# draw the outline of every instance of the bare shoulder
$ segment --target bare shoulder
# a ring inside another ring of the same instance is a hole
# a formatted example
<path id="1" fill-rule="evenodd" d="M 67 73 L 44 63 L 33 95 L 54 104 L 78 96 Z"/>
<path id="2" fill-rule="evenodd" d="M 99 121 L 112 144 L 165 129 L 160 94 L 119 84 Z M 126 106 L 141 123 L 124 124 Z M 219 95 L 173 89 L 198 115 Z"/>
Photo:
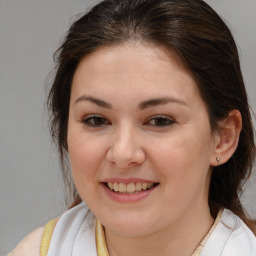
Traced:
<path id="1" fill-rule="evenodd" d="M 44 229 L 43 227 L 37 229 L 32 232 L 19 243 L 15 249 L 11 252 L 11 256 L 39 256 L 40 252 L 40 245 L 42 236 Z"/>

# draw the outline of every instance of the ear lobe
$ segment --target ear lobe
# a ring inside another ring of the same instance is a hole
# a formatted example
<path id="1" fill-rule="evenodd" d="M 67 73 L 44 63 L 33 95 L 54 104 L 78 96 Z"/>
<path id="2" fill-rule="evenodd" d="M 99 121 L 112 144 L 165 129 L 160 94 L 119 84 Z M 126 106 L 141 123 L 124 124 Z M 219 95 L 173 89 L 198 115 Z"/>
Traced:
<path id="1" fill-rule="evenodd" d="M 236 110 L 231 110 L 233 111 L 230 111 L 227 117 L 219 122 L 220 131 L 219 131 L 217 136 L 218 138 L 215 147 L 214 153 L 211 160 L 211 165 L 214 166 L 225 163 L 229 160 L 235 151 L 237 147 L 239 140 L 240 133 L 242 128 L 242 119 L 240 111 Z"/>

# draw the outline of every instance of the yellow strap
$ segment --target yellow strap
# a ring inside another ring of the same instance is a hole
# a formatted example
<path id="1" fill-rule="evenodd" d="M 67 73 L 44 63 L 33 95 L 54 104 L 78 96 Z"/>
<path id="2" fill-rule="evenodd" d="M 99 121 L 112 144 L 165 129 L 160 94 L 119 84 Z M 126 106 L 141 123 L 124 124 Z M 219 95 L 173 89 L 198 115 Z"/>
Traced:
<path id="1" fill-rule="evenodd" d="M 41 241 L 40 250 L 40 256 L 47 256 L 47 255 L 49 248 L 53 232 L 55 227 L 58 220 L 58 218 L 57 218 L 48 222 L 45 227 L 44 230 Z"/>
<path id="2" fill-rule="evenodd" d="M 95 233 L 96 239 L 97 255 L 100 256 L 109 256 L 106 245 L 104 231 L 102 224 L 100 223 L 98 219 L 96 219 L 96 231 Z"/>
<path id="3" fill-rule="evenodd" d="M 192 256 L 200 256 L 200 254 L 202 250 L 208 239 L 219 222 L 221 218 L 223 212 L 223 208 L 221 209 L 220 209 L 216 218 L 214 222 L 214 223 L 211 228 L 207 234 L 203 239 L 196 249 L 194 253 L 193 252 Z"/>

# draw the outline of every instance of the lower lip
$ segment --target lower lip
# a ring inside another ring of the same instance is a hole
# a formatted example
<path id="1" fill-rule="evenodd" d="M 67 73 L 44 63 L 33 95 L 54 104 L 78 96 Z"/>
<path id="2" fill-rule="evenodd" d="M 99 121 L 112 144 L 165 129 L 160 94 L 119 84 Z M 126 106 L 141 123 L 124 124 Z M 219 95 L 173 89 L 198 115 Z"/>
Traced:
<path id="1" fill-rule="evenodd" d="M 113 191 L 108 188 L 103 184 L 101 184 L 101 185 L 109 197 L 113 200 L 117 202 L 128 203 L 136 202 L 141 200 L 149 196 L 158 186 L 158 185 L 151 188 L 151 189 L 134 193 L 135 194 L 123 194 L 116 192 Z"/>

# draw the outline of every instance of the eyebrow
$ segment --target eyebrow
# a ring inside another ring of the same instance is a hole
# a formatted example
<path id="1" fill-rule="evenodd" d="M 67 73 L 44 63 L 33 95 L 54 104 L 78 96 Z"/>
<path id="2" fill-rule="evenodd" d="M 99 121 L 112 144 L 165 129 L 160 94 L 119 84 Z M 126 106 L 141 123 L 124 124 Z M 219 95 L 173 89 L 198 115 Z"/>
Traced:
<path id="1" fill-rule="evenodd" d="M 170 103 L 175 103 L 186 106 L 189 106 L 188 103 L 182 100 L 172 97 L 165 97 L 161 98 L 155 98 L 141 102 L 139 105 L 139 107 L 141 110 L 146 108 L 154 106 L 167 104 Z"/>
<path id="2" fill-rule="evenodd" d="M 188 103 L 182 100 L 172 97 L 164 97 L 160 98 L 155 98 L 151 99 L 141 102 L 138 106 L 141 110 L 145 109 L 149 107 L 157 106 L 158 105 L 162 105 L 170 103 L 174 103 L 186 106 L 189 106 Z M 74 105 L 82 101 L 88 101 L 97 105 L 104 108 L 111 109 L 113 108 L 111 104 L 104 101 L 100 99 L 90 96 L 82 95 L 84 96 L 79 97 L 74 103 Z"/>
<path id="3" fill-rule="evenodd" d="M 80 97 L 74 102 L 74 105 L 78 103 L 79 102 L 84 101 L 88 101 L 97 105 L 104 108 L 111 109 L 112 109 L 112 105 L 100 99 L 93 97 L 84 95 Z"/>

